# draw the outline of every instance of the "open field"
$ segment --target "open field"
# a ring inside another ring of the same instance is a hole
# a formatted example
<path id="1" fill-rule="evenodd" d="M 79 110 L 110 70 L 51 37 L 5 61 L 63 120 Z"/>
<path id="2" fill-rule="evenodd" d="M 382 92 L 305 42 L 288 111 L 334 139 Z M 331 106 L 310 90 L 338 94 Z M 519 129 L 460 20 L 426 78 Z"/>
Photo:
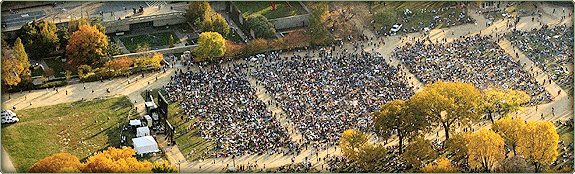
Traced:
<path id="1" fill-rule="evenodd" d="M 2 125 L 2 143 L 10 155 L 18 172 L 26 172 L 34 163 L 43 158 L 58 153 L 70 153 L 78 157 L 82 160 L 90 156 L 92 153 L 106 149 L 108 147 L 119 147 L 120 143 L 120 129 L 116 126 L 126 123 L 126 117 L 132 105 L 126 97 L 117 97 L 106 99 L 96 99 L 89 101 L 80 101 L 16 111 L 20 120 L 19 122 L 11 125 Z"/>

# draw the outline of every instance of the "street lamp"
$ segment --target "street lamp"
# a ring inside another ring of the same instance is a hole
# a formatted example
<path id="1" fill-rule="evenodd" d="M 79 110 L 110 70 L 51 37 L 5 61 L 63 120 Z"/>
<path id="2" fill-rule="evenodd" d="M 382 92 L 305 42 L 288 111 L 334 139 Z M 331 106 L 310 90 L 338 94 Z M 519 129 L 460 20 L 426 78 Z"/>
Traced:
<path id="1" fill-rule="evenodd" d="M 180 172 L 181 166 L 181 161 L 182 160 L 178 161 L 177 166 L 178 164 L 178 173 L 182 173 Z"/>

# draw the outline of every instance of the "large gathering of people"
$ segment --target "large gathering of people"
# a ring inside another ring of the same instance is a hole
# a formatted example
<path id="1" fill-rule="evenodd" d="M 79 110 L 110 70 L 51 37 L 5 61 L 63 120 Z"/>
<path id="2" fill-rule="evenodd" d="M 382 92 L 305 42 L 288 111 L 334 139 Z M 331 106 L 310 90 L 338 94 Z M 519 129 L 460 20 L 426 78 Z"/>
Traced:
<path id="1" fill-rule="evenodd" d="M 207 157 L 225 157 L 234 155 L 259 154 L 269 151 L 276 153 L 282 151 L 286 153 L 290 151 L 294 152 L 299 148 L 286 133 L 287 132 L 272 115 L 263 101 L 257 98 L 254 90 L 246 79 L 246 73 L 237 65 L 230 66 L 214 66 L 207 70 L 203 69 L 198 72 L 189 71 L 176 74 L 163 90 L 167 93 L 167 98 L 173 102 L 179 101 L 184 114 L 191 119 L 198 119 L 201 137 L 212 142 L 217 146 L 206 153 Z"/>
<path id="2" fill-rule="evenodd" d="M 303 135 L 304 141 L 337 142 L 342 132 L 348 129 L 366 130 L 370 127 L 371 121 L 370 113 L 377 110 L 380 106 L 389 101 L 397 99 L 408 99 L 413 93 L 412 89 L 398 69 L 387 64 L 383 58 L 374 53 L 362 52 L 358 50 L 352 51 L 342 49 L 335 51 L 335 47 L 315 51 L 304 57 L 295 55 L 290 57 L 281 57 L 277 54 L 272 54 L 262 59 L 262 63 L 251 73 L 275 100 L 277 105 L 281 106 L 288 118 L 294 122 L 295 126 Z"/>
<path id="3" fill-rule="evenodd" d="M 569 73 L 568 66 L 573 66 L 573 26 L 559 25 L 561 26 L 550 27 L 545 24 L 542 28 L 534 29 L 530 31 L 512 30 L 511 34 L 508 37 L 511 43 L 518 48 L 537 66 L 542 69 L 560 86 L 565 89 L 571 89 L 573 86 L 573 74 Z"/>
<path id="4" fill-rule="evenodd" d="M 439 42 L 433 43 L 427 39 L 418 40 L 412 43 L 408 43 L 404 46 L 396 48 L 392 54 L 398 59 L 420 80 L 425 84 L 436 81 L 460 81 L 474 84 L 477 88 L 482 89 L 493 87 L 520 90 L 525 92 L 531 96 L 531 100 L 529 104 L 534 105 L 548 102 L 552 100 L 550 93 L 544 88 L 540 82 L 536 81 L 533 75 L 523 70 L 523 66 L 529 66 L 516 61 L 502 49 L 498 45 L 495 38 L 490 35 L 482 36 L 477 35 L 468 37 L 461 37 L 452 42 L 446 43 Z"/>

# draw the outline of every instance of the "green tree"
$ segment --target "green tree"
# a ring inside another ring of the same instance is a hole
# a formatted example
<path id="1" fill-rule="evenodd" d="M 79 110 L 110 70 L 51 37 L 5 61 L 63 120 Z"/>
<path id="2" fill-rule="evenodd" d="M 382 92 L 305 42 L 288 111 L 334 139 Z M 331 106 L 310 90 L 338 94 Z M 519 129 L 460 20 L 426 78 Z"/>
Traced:
<path id="1" fill-rule="evenodd" d="M 58 29 L 56 33 L 58 37 L 59 41 L 59 49 L 65 49 L 67 45 L 70 38 L 70 35 L 67 28 L 62 28 L 58 28 Z"/>
<path id="2" fill-rule="evenodd" d="M 193 25 L 199 18 L 199 21 L 203 21 L 204 20 L 203 18 L 206 11 L 208 11 L 212 10 L 208 2 L 204 1 L 191 1 L 189 2 L 189 6 L 186 10 L 186 12 L 185 16 L 188 22 L 192 23 Z"/>
<path id="3" fill-rule="evenodd" d="M 123 53 L 122 51 L 116 42 L 109 42 L 108 46 L 106 47 L 106 51 L 108 56 L 114 56 L 119 55 Z"/>
<path id="4" fill-rule="evenodd" d="M 311 39 L 312 44 L 316 44 L 316 45 L 329 43 L 331 40 L 329 39 L 331 35 L 330 35 L 329 31 L 325 28 L 325 22 L 328 15 L 328 7 L 326 3 L 325 2 L 321 2 L 315 6 L 310 16 L 308 28 L 308 33 Z"/>
<path id="5" fill-rule="evenodd" d="M 408 103 L 402 100 L 394 100 L 387 103 L 381 106 L 380 111 L 377 111 L 372 114 L 374 118 L 374 125 L 375 131 L 377 135 L 386 139 L 390 138 L 394 134 L 398 136 L 399 142 L 399 153 L 402 154 L 403 143 L 406 138 L 410 138 L 416 135 L 419 131 L 428 128 L 428 123 L 423 114 L 415 114 L 411 112 Z"/>
<path id="6" fill-rule="evenodd" d="M 490 172 L 496 163 L 497 165 L 501 160 L 505 158 L 504 142 L 503 138 L 496 133 L 490 130 L 486 129 L 482 129 L 472 134 L 467 134 L 468 144 L 468 160 L 470 165 L 476 167 L 481 167 L 483 170 L 483 172 Z"/>
<path id="7" fill-rule="evenodd" d="M 59 44 L 58 36 L 56 33 L 57 29 L 54 23 L 46 21 L 39 21 L 35 20 L 31 22 L 24 24 L 19 31 L 20 33 L 20 38 L 21 38 L 25 48 L 26 48 L 26 52 L 30 53 L 29 57 L 35 58 L 39 58 L 46 55 L 46 53 L 51 53 L 56 50 L 56 49 Z M 43 51 L 37 51 L 41 49 Z"/>
<path id="8" fill-rule="evenodd" d="M 340 140 L 339 146 L 342 150 L 344 155 L 348 157 L 350 159 L 355 160 L 358 158 L 361 151 L 365 145 L 367 145 L 368 138 L 367 135 L 359 131 L 358 131 L 350 129 L 343 132 L 341 137 Z"/>
<path id="9" fill-rule="evenodd" d="M 18 73 L 21 80 L 21 81 L 26 82 L 30 82 L 31 79 L 30 78 L 31 74 L 30 65 L 27 54 L 20 38 L 17 38 L 14 44 L 14 53 L 16 60 L 18 60 L 21 64 L 22 68 L 23 68 L 21 72 Z"/>
<path id="10" fill-rule="evenodd" d="M 40 160 L 37 162 L 31 167 L 30 168 L 28 172 L 33 173 L 59 173 L 65 171 L 80 171 L 83 167 L 83 165 L 76 156 L 72 155 L 68 153 L 58 153 Z"/>
<path id="11" fill-rule="evenodd" d="M 523 131 L 526 125 L 525 124 L 523 119 L 519 118 L 510 118 L 508 117 L 503 119 L 495 121 L 495 122 L 492 126 L 492 130 L 499 134 L 505 141 L 509 146 L 511 146 L 514 153 L 515 156 L 516 154 L 516 149 L 517 143 L 523 134 L 522 130 Z"/>
<path id="12" fill-rule="evenodd" d="M 199 46 L 197 47 L 195 51 L 195 55 L 203 59 L 207 58 L 211 58 L 222 57 L 225 53 L 226 49 L 225 45 L 225 41 L 222 36 L 218 33 L 214 32 L 205 32 L 201 34 L 200 35 L 198 41 Z"/>
<path id="13" fill-rule="evenodd" d="M 169 40 L 169 48 L 173 48 L 174 46 L 174 40 L 172 35 L 170 35 Z"/>
<path id="14" fill-rule="evenodd" d="M 420 136 L 417 137 L 414 137 L 406 147 L 405 151 L 400 157 L 410 166 L 416 169 L 420 168 L 423 164 L 431 160 L 435 160 L 438 156 L 437 152 L 432 148 L 432 144 L 431 141 L 424 138 Z"/>
<path id="15" fill-rule="evenodd" d="M 522 131 L 523 133 L 520 137 L 517 143 L 517 154 L 524 156 L 525 158 L 533 164 L 535 168 L 535 172 L 541 172 L 544 167 L 544 165 L 548 165 L 554 161 L 558 155 L 557 148 L 559 137 L 554 127 L 553 123 L 546 121 L 529 121 Z"/>
<path id="16" fill-rule="evenodd" d="M 255 55 L 255 54 L 263 52 L 269 48 L 269 44 L 267 40 L 263 39 L 259 38 L 261 39 L 256 39 L 251 41 L 250 43 L 246 44 L 244 48 L 243 49 L 243 53 L 244 51 L 245 55 Z"/>
<path id="17" fill-rule="evenodd" d="M 106 55 L 107 57 L 106 49 L 108 45 L 107 36 L 103 33 L 97 30 L 96 26 L 82 25 L 79 30 L 73 33 L 66 48 L 66 52 L 67 56 L 70 60 L 69 63 L 74 65 L 89 64 L 87 65 L 97 62 Z"/>
<path id="18" fill-rule="evenodd" d="M 257 14 L 258 15 L 253 15 L 247 18 L 246 24 L 249 28 L 253 30 L 256 37 L 259 38 L 274 38 L 276 32 L 274 27 L 268 20 L 265 16 Z"/>
<path id="19" fill-rule="evenodd" d="M 164 161 L 160 162 L 162 163 L 156 161 L 153 166 L 151 170 L 155 173 L 178 173 L 178 170 L 173 166 L 168 164 L 168 162 L 164 160 Z"/>
<path id="20" fill-rule="evenodd" d="M 207 11 L 205 12 L 205 16 L 203 20 L 200 25 L 203 32 L 216 32 L 223 36 L 226 36 L 229 32 L 229 26 L 225 19 L 219 14 L 212 10 L 213 11 Z"/>
<path id="21" fill-rule="evenodd" d="M 380 160 L 388 157 L 386 147 L 381 144 L 373 145 L 367 144 L 366 143 L 362 149 L 361 148 L 358 157 L 357 162 L 363 169 L 363 170 L 368 173 L 381 172 L 383 171 L 379 171 L 387 165 Z"/>
<path id="22" fill-rule="evenodd" d="M 411 106 L 416 114 L 422 114 L 436 124 L 443 126 L 447 141 L 450 135 L 449 132 L 458 123 L 465 126 L 470 124 L 478 120 L 480 116 L 480 112 L 477 112 L 477 107 L 481 101 L 481 94 L 472 84 L 457 82 L 444 82 L 438 81 L 430 85 L 428 85 L 421 91 L 416 93 L 410 100 Z"/>

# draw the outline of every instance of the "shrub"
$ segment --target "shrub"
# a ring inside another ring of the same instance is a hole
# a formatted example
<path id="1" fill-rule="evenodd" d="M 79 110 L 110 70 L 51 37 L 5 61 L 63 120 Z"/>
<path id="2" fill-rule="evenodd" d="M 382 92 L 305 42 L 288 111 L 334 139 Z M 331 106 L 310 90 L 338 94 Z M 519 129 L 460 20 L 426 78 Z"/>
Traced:
<path id="1" fill-rule="evenodd" d="M 256 37 L 259 38 L 274 38 L 276 32 L 274 27 L 268 20 L 265 16 L 259 15 L 254 15 L 247 18 L 246 24 L 249 28 L 253 30 Z"/>

